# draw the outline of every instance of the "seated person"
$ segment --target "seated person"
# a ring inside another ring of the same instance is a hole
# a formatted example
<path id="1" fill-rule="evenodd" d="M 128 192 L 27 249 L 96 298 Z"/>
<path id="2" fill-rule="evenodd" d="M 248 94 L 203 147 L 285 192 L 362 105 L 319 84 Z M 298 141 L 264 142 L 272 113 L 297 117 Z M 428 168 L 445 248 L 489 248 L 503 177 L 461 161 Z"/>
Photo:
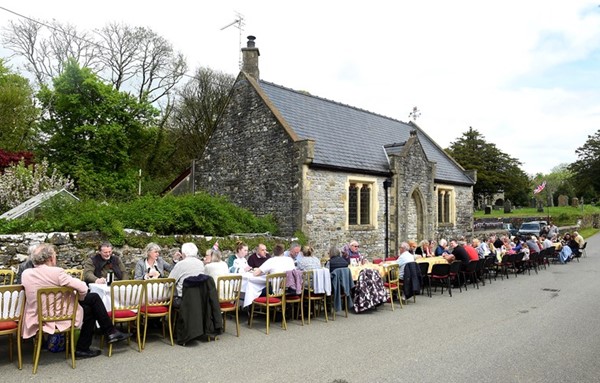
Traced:
<path id="1" fill-rule="evenodd" d="M 399 279 L 402 280 L 404 279 L 404 273 L 405 265 L 410 262 L 415 262 L 415 257 L 410 251 L 410 245 L 406 242 L 402 242 L 399 248 L 400 255 L 397 261 L 400 267 L 399 274 Z"/>
<path id="2" fill-rule="evenodd" d="M 359 251 L 359 245 L 357 241 L 356 240 L 352 240 L 349 244 L 345 245 L 342 250 L 342 256 L 348 260 L 355 259 L 360 262 L 361 256 L 361 255 Z"/>
<path id="3" fill-rule="evenodd" d="M 254 270 L 254 275 L 257 276 L 275 273 L 284 273 L 295 269 L 294 263 L 291 257 L 283 257 L 284 250 L 284 246 L 281 244 L 277 244 L 274 249 L 274 255 L 268 259 L 259 267 Z"/>
<path id="4" fill-rule="evenodd" d="M 304 246 L 302 250 L 303 257 L 298 260 L 297 265 L 297 269 L 304 271 L 316 269 L 320 269 L 321 265 L 320 260 L 313 255 L 314 251 L 312 247 L 308 246 Z"/>
<path id="5" fill-rule="evenodd" d="M 476 249 L 472 246 L 468 244 L 465 244 L 464 247 L 465 251 L 466 250 L 469 257 L 470 261 L 478 261 L 479 259 L 479 255 Z"/>
<path id="6" fill-rule="evenodd" d="M 577 242 L 572 238 L 571 234 L 567 233 L 566 233 L 561 241 L 561 243 L 563 247 L 567 246 L 571 248 L 571 258 L 575 255 L 579 253 L 579 246 Z"/>
<path id="7" fill-rule="evenodd" d="M 586 242 L 584 238 L 576 231 L 575 230 L 572 234 L 573 239 L 578 245 L 578 249 L 579 249 L 584 246 L 585 242 Z"/>
<path id="8" fill-rule="evenodd" d="M 270 258 L 270 256 L 267 252 L 266 246 L 264 244 L 260 243 L 256 248 L 256 252 L 251 255 L 248 259 L 248 264 L 250 267 L 255 269 L 261 266 L 264 262 Z"/>
<path id="9" fill-rule="evenodd" d="M 159 245 L 155 243 L 149 243 L 145 248 L 143 252 L 143 258 L 136 263 L 134 275 L 134 280 L 143 280 L 161 278 L 165 277 L 165 271 L 171 271 L 172 267 L 169 263 L 165 262 L 160 256 L 160 251 L 161 249 Z"/>
<path id="10" fill-rule="evenodd" d="M 349 266 L 349 260 L 343 257 L 341 252 L 338 248 L 334 246 L 330 246 L 328 253 L 329 259 L 325 266 L 329 268 L 330 272 L 340 268 L 344 268 Z"/>
<path id="11" fill-rule="evenodd" d="M 248 253 L 248 245 L 241 241 L 238 241 L 236 244 L 235 254 L 234 255 L 235 259 L 229 269 L 230 273 L 241 273 L 249 271 L 252 269 L 248 264 L 246 257 Z"/>
<path id="12" fill-rule="evenodd" d="M 558 260 L 559 258 L 560 263 L 564 264 L 568 262 L 572 259 L 573 256 L 571 247 L 567 246 L 562 246 L 559 253 Z"/>
<path id="13" fill-rule="evenodd" d="M 99 356 L 102 352 L 97 349 L 90 349 L 96 324 L 98 324 L 102 333 L 107 337 L 108 344 L 127 339 L 131 335 L 123 333 L 115 328 L 99 295 L 95 293 L 88 293 L 88 287 L 85 282 L 70 276 L 61 267 L 56 267 L 57 261 L 56 249 L 53 245 L 44 243 L 37 246 L 33 251 L 31 258 L 34 267 L 24 271 L 22 277 L 22 284 L 25 290 L 26 297 L 22 328 L 22 338 L 27 339 L 33 337 L 39 330 L 37 292 L 40 288 L 49 287 L 58 287 L 62 286 L 71 287 L 79 292 L 79 304 L 76 315 L 76 327 L 81 329 L 79 338 L 76 345 L 75 357 L 79 359 Z M 63 330 L 69 327 L 69 322 L 46 323 L 42 331 L 49 334 L 53 334 L 55 330 Z"/>
<path id="14" fill-rule="evenodd" d="M 459 244 L 456 240 L 451 240 L 449 246 L 450 254 L 447 253 L 443 256 L 448 260 L 449 264 L 453 259 L 458 260 L 462 262 L 461 268 L 464 268 L 466 264 L 470 262 L 470 258 L 465 248 Z M 451 255 L 451 257 L 448 256 Z"/>
<path id="15" fill-rule="evenodd" d="M 224 275 L 229 275 L 229 270 L 227 266 L 227 263 L 222 260 L 220 251 L 211 249 L 207 252 L 210 252 L 211 262 L 205 265 L 205 273 L 213 278 L 216 286 L 218 277 Z"/>
<path id="16" fill-rule="evenodd" d="M 173 306 L 177 308 L 180 307 L 183 288 L 183 282 L 187 277 L 196 276 L 205 272 L 205 268 L 203 262 L 198 257 L 198 247 L 193 243 L 188 242 L 183 244 L 181 247 L 181 254 L 182 260 L 176 263 L 170 273 L 169 277 L 175 279 L 176 283 L 176 291 Z"/>
<path id="17" fill-rule="evenodd" d="M 407 242 L 410 248 L 410 250 L 409 251 L 414 255 L 418 246 L 417 242 L 413 240 L 408 240 Z"/>
<path id="18" fill-rule="evenodd" d="M 296 242 L 292 242 L 288 250 L 284 252 L 284 256 L 289 257 L 291 257 L 294 261 L 297 266 L 298 262 L 302 259 L 303 255 L 303 253 L 301 250 L 301 245 Z"/>
<path id="19" fill-rule="evenodd" d="M 424 240 L 422 241 L 421 241 L 419 246 L 415 249 L 415 253 L 414 254 L 419 257 L 431 257 L 434 255 L 432 249 L 431 251 L 430 243 L 428 240 Z"/>
<path id="20" fill-rule="evenodd" d="M 126 272 L 125 267 L 120 257 L 113 254 L 113 250 L 112 245 L 108 242 L 104 242 L 99 247 L 99 252 L 86 260 L 84 264 L 84 282 L 88 283 L 107 284 L 106 278 L 109 271 L 112 271 L 114 280 L 122 280 L 127 279 L 125 274 Z"/>
<path id="21" fill-rule="evenodd" d="M 440 239 L 437 247 L 435 250 L 435 256 L 441 256 L 447 253 L 447 243 L 446 239 Z"/>
<path id="22" fill-rule="evenodd" d="M 481 241 L 477 238 L 472 239 L 472 245 L 476 250 L 480 259 L 490 255 L 491 252 L 486 242 L 485 241 Z"/>

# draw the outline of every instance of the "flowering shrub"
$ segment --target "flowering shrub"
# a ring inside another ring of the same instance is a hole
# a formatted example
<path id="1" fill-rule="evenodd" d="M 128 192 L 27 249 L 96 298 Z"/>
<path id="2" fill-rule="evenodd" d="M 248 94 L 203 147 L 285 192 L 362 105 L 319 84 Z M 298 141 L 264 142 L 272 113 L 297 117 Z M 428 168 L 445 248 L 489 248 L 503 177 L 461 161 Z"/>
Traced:
<path id="1" fill-rule="evenodd" d="M 58 173 L 57 169 L 54 167 L 50 173 L 48 161 L 45 159 L 39 163 L 30 165 L 26 165 L 23 160 L 6 168 L 0 176 L 0 211 L 4 212 L 17 206 L 28 199 L 44 191 L 65 189 L 70 190 L 74 190 L 74 182 L 68 177 L 64 177 Z"/>

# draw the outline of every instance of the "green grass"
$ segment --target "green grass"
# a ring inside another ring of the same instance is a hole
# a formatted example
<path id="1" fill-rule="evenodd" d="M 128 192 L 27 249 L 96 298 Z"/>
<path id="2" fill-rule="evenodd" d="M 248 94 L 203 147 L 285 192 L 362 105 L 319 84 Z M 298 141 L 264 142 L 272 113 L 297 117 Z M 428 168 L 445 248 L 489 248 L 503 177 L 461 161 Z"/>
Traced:
<path id="1" fill-rule="evenodd" d="M 491 214 L 486 215 L 484 211 L 477 211 L 473 214 L 475 219 L 482 218 L 513 219 L 536 217 L 545 218 L 549 215 L 552 222 L 559 226 L 568 226 L 577 224 L 578 220 L 585 216 L 590 216 L 596 214 L 600 214 L 600 207 L 589 205 L 584 205 L 583 209 L 580 207 L 575 208 L 570 206 L 562 207 L 555 207 L 545 208 L 543 212 L 538 212 L 536 208 L 526 208 L 514 209 L 512 213 L 504 213 L 503 209 L 497 210 L 493 210 Z"/>

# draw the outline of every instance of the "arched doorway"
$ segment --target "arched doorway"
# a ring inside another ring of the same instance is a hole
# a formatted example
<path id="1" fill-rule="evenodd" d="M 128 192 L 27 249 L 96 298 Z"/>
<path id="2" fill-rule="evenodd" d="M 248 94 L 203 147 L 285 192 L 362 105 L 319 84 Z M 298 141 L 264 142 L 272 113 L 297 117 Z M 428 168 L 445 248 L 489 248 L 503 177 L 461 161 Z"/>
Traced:
<path id="1" fill-rule="evenodd" d="M 423 202 L 421 193 L 416 188 L 412 193 L 409 200 L 408 210 L 407 231 L 407 239 L 419 241 L 424 238 L 424 217 Z"/>

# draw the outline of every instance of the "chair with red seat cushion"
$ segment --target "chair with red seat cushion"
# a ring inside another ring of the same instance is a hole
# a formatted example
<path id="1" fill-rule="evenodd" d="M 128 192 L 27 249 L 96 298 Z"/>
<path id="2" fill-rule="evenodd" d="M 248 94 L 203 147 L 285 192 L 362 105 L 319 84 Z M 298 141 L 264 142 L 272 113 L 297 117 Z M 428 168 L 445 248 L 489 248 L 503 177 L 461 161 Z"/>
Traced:
<path id="1" fill-rule="evenodd" d="M 430 273 L 429 274 L 429 283 L 430 285 L 434 283 L 440 284 L 442 289 L 441 293 L 443 294 L 444 285 L 446 285 L 448 289 L 450 297 L 452 297 L 452 294 L 450 280 L 450 264 L 446 263 L 441 263 L 437 264 L 434 264 Z"/>
<path id="2" fill-rule="evenodd" d="M 223 319 L 223 332 L 226 332 L 226 317 L 227 313 L 235 312 L 236 328 L 236 333 L 238 337 L 240 332 L 239 317 L 239 301 L 242 282 L 242 276 L 238 274 L 235 275 L 229 275 L 219 276 L 217 280 L 217 292 L 219 299 L 219 304 Z"/>
<path id="3" fill-rule="evenodd" d="M 386 276 L 384 286 L 387 289 L 390 296 L 390 300 L 392 311 L 394 311 L 394 292 L 395 290 L 401 308 L 403 308 L 401 293 L 402 284 L 399 279 L 399 270 L 400 266 L 396 263 L 392 263 L 385 266 L 386 273 L 385 271 Z"/>
<path id="4" fill-rule="evenodd" d="M 376 258 L 374 259 L 373 260 L 373 264 L 381 264 L 383 261 L 384 260 L 380 258 Z"/>
<path id="5" fill-rule="evenodd" d="M 149 279 L 145 281 L 146 286 L 143 304 L 140 308 L 140 314 L 144 319 L 144 331 L 142 343 L 142 349 L 145 348 L 148 323 L 148 318 L 162 318 L 162 332 L 163 338 L 166 338 L 165 329 L 165 320 L 168 326 L 171 345 L 174 346 L 171 317 L 172 307 L 176 281 L 172 278 L 159 278 L 157 279 Z"/>
<path id="6" fill-rule="evenodd" d="M 22 285 L 9 285 L 7 286 L 0 286 L 0 336 L 7 335 L 9 338 L 9 359 L 12 363 L 13 357 L 13 334 L 16 334 L 18 361 L 18 369 L 22 368 L 21 333 L 21 322 L 23 315 L 25 300 L 25 293 Z"/>
<path id="7" fill-rule="evenodd" d="M 285 317 L 286 297 L 286 273 L 275 273 L 266 275 L 266 296 L 253 299 L 249 321 L 249 326 L 252 327 L 253 320 L 255 312 L 266 315 L 266 333 L 269 334 L 270 318 L 270 313 L 271 309 L 280 309 L 282 313 L 282 328 L 287 330 L 287 326 Z M 264 308 L 264 311 L 254 310 L 257 308 Z"/>
<path id="8" fill-rule="evenodd" d="M 127 331 L 131 333 L 131 323 L 135 322 L 136 337 L 138 345 L 138 351 L 142 352 L 142 344 L 140 332 L 140 328 L 141 308 L 145 293 L 146 281 L 140 280 L 122 280 L 122 281 L 113 281 L 110 287 L 111 301 L 111 309 L 108 314 L 111 319 L 113 324 L 122 323 L 127 323 Z M 108 348 L 108 357 L 112 356 L 113 343 L 109 343 Z M 128 346 L 130 343 L 130 338 L 128 338 Z"/>

